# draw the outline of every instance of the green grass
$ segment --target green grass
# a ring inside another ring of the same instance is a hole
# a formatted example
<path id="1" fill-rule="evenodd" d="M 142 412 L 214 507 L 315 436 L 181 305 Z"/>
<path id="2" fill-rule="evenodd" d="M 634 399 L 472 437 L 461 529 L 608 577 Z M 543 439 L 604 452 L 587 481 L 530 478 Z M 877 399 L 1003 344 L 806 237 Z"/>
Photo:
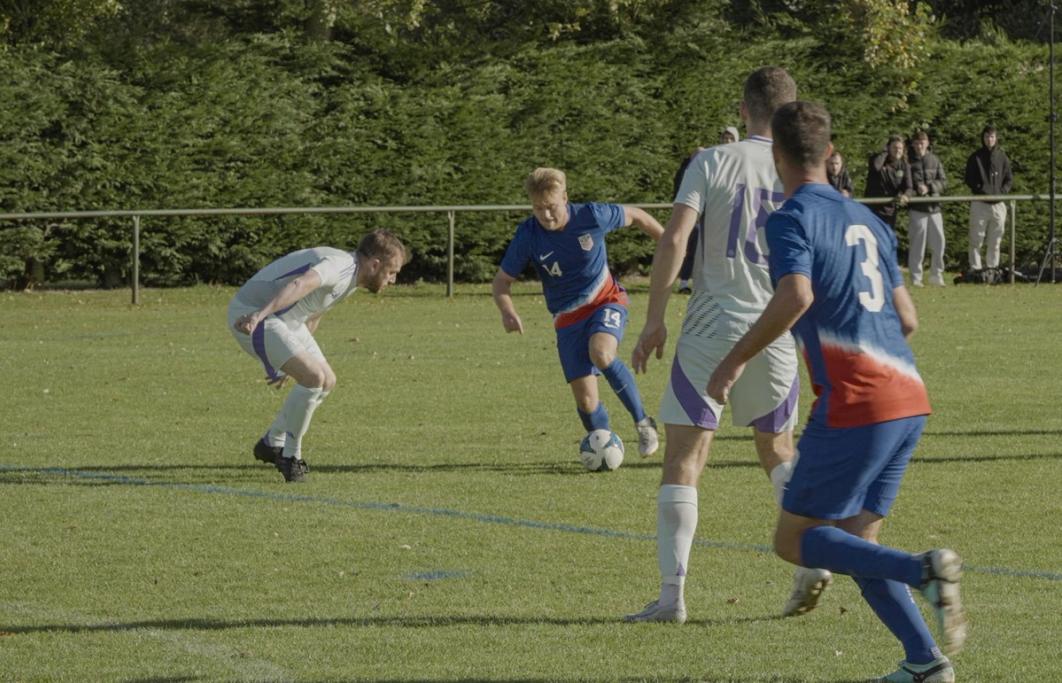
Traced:
<path id="1" fill-rule="evenodd" d="M 0 399 L 0 514 L 6 522 L 0 541 L 0 680 L 299 680 L 470 681 L 587 680 L 844 681 L 890 672 L 903 651 L 864 605 L 853 583 L 840 576 L 817 611 L 800 619 L 775 619 L 789 589 L 790 568 L 766 552 L 775 514 L 767 479 L 756 466 L 748 430 L 724 426 L 700 488 L 700 524 L 686 593 L 692 622 L 683 627 L 622 624 L 616 619 L 654 597 L 658 581 L 653 540 L 659 457 L 641 463 L 633 452 L 635 436 L 614 396 L 604 391 L 618 431 L 632 451 L 616 473 L 587 474 L 576 460 L 581 428 L 556 361 L 548 315 L 532 284 L 516 288 L 527 334 L 505 336 L 486 288 L 465 287 L 450 301 L 434 286 L 396 288 L 378 297 L 360 292 L 325 318 L 318 336 L 340 379 L 337 389 L 318 412 L 304 448 L 313 469 L 307 484 L 286 486 L 273 470 L 252 460 L 249 449 L 282 400 L 224 329 L 229 289 L 149 290 L 135 309 L 124 292 L 1 293 L 0 367 L 8 387 Z M 1062 291 L 1053 286 L 964 287 L 915 291 L 923 326 L 913 343 L 935 410 L 884 535 L 886 543 L 913 550 L 946 545 L 961 551 L 969 567 L 964 584 L 972 633 L 955 666 L 963 681 L 1062 680 L 1062 549 L 1058 531 L 1062 508 L 1062 376 L 1059 358 Z M 668 363 L 655 362 L 639 386 L 654 411 L 666 379 Z M 625 358 L 644 319 L 645 287 L 635 287 Z M 677 331 L 682 299 L 674 298 L 671 329 Z"/>

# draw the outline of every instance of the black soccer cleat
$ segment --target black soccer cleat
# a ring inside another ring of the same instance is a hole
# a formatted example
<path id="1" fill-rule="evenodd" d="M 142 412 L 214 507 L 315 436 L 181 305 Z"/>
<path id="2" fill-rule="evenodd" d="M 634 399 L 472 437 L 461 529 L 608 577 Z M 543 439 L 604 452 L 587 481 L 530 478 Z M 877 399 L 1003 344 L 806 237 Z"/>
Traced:
<path id="1" fill-rule="evenodd" d="M 262 462 L 275 465 L 277 460 L 282 457 L 283 448 L 270 446 L 264 439 L 260 439 L 255 445 L 253 449 L 254 458 Z"/>
<path id="2" fill-rule="evenodd" d="M 302 459 L 278 457 L 275 463 L 276 468 L 283 476 L 286 482 L 300 482 L 304 481 L 309 470 L 308 464 Z"/>

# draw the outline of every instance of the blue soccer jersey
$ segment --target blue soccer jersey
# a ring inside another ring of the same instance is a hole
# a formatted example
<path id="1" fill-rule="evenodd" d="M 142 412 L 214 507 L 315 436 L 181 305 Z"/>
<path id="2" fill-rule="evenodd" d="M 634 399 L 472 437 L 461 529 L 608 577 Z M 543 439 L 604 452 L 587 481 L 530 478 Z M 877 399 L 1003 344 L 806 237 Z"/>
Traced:
<path id="1" fill-rule="evenodd" d="M 569 219 L 563 230 L 547 231 L 533 215 L 520 223 L 501 263 L 501 270 L 515 278 L 521 274 L 529 261 L 533 262 L 542 282 L 547 308 L 554 316 L 556 327 L 564 327 L 583 320 L 601 305 L 613 302 L 627 304 L 626 294 L 613 277 L 608 269 L 605 234 L 624 226 L 624 211 L 621 205 L 594 203 L 579 204 L 568 203 Z"/>
<path id="2" fill-rule="evenodd" d="M 854 427 L 930 413 L 928 398 L 893 302 L 893 289 L 904 284 L 895 257 L 897 245 L 894 233 L 864 205 L 848 199 L 827 184 L 810 184 L 800 187 L 766 223 L 771 278 L 774 284 L 788 274 L 802 274 L 810 278 L 815 301 L 792 329 L 805 357 L 817 397 L 810 419 L 834 427 Z"/>

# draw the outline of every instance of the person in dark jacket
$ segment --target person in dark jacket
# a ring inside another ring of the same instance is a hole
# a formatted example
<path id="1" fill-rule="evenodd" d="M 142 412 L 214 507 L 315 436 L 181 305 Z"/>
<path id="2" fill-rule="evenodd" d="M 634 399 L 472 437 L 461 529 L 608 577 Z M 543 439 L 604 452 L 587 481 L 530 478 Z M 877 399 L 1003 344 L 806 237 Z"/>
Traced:
<path id="1" fill-rule="evenodd" d="M 845 196 L 851 198 L 855 189 L 841 153 L 835 151 L 826 161 L 827 180 L 831 185 Z"/>
<path id="2" fill-rule="evenodd" d="M 940 203 L 912 203 L 909 207 L 909 250 L 908 265 L 913 287 L 923 287 L 923 263 L 928 240 L 931 259 L 929 279 L 931 285 L 943 286 L 945 236 Z M 912 136 L 909 160 L 914 195 L 918 197 L 940 196 L 946 188 L 946 176 L 939 158 L 929 149 L 930 143 L 928 134 L 924 131 L 918 131 Z"/>
<path id="3" fill-rule="evenodd" d="M 865 196 L 869 198 L 878 197 L 892 197 L 895 201 L 885 204 L 871 205 L 872 210 L 891 227 L 895 229 L 897 206 L 906 206 L 912 190 L 910 167 L 906 158 L 905 141 L 902 136 L 895 134 L 889 137 L 884 151 L 872 156 L 869 161 Z"/>
<path id="4" fill-rule="evenodd" d="M 974 195 L 1005 195 L 1010 193 L 1013 182 L 1010 162 L 1006 154 L 999 148 L 996 127 L 989 125 L 982 130 L 982 147 L 968 157 L 965 173 L 965 181 Z M 980 249 L 988 237 L 984 265 L 988 268 L 997 268 L 1000 260 L 1000 244 L 1005 231 L 1007 209 L 1004 201 L 971 201 L 969 232 L 969 267 L 974 271 L 982 269 Z"/>

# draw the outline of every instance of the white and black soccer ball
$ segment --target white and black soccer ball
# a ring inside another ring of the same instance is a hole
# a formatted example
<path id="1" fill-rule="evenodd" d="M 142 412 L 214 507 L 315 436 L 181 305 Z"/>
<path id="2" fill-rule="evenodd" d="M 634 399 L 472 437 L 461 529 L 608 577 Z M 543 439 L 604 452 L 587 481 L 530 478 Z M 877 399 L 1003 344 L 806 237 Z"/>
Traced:
<path id="1" fill-rule="evenodd" d="M 624 444 L 616 433 L 602 428 L 589 432 L 580 444 L 580 460 L 587 469 L 593 471 L 609 471 L 617 469 L 622 463 L 624 456 Z"/>

